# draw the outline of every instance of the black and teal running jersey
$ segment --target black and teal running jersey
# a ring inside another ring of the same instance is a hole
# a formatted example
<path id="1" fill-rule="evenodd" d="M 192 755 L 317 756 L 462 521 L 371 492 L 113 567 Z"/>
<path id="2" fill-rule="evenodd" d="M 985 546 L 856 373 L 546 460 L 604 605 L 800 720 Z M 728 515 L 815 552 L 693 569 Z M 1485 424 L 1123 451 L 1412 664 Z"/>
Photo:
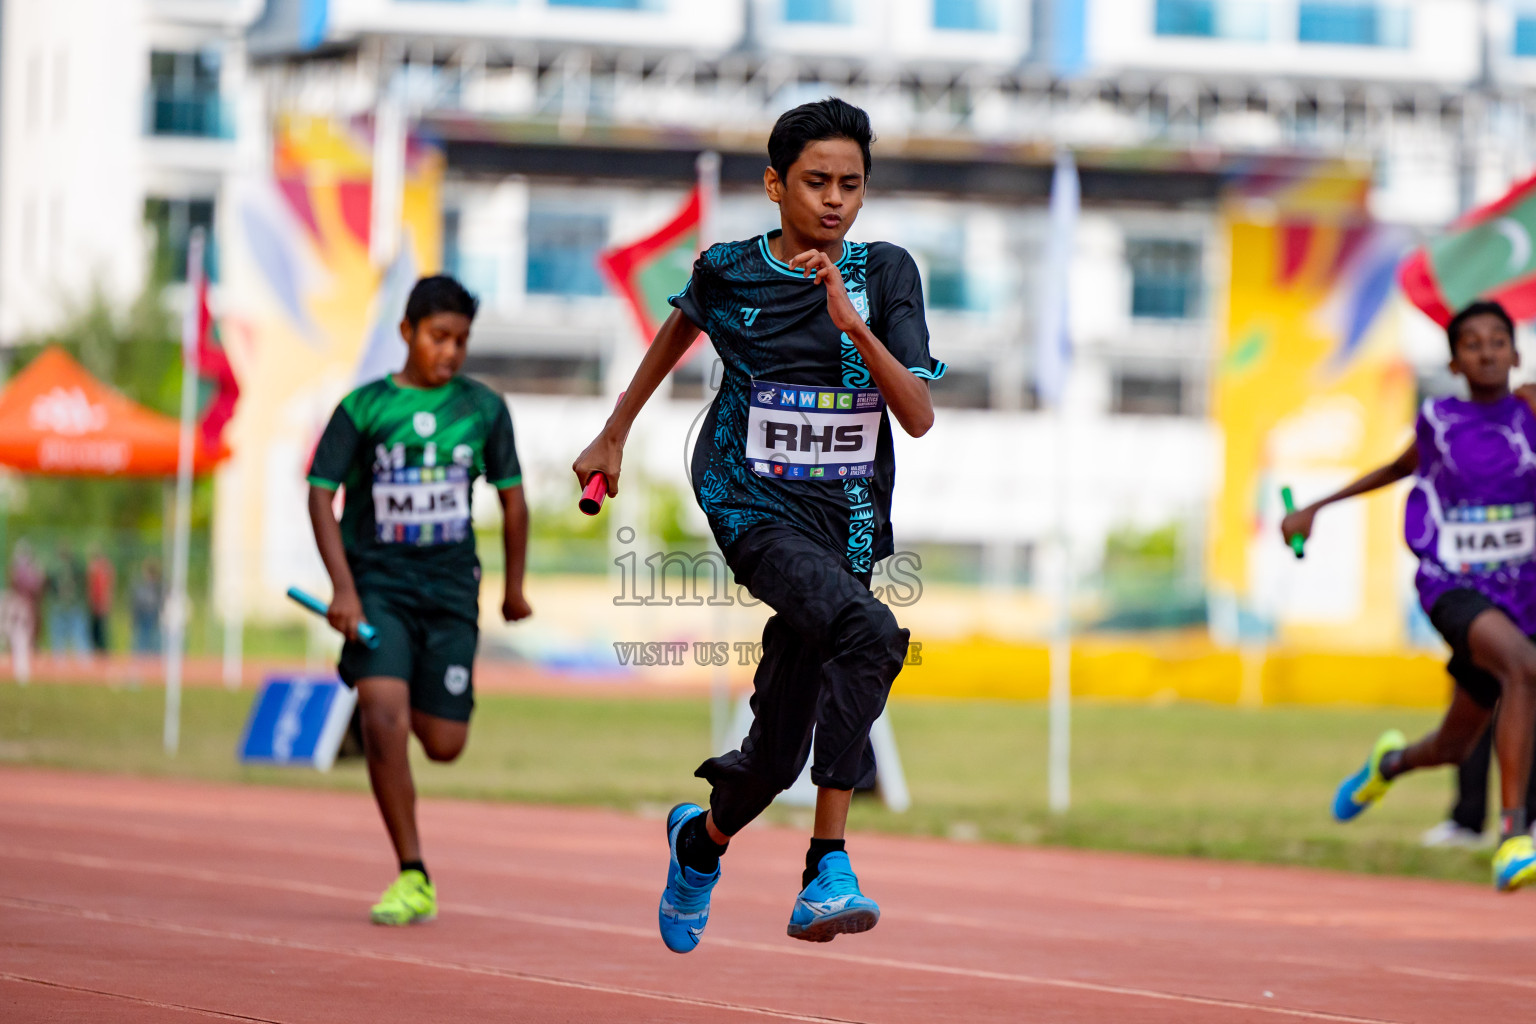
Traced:
<path id="1" fill-rule="evenodd" d="M 356 389 L 340 402 L 318 443 L 308 475 L 309 483 L 328 489 L 346 488 L 341 528 L 348 559 L 359 584 L 420 590 L 451 604 L 477 595 L 479 573 L 472 528 L 471 485 L 482 474 L 497 488 L 516 487 L 522 480 L 509 411 L 503 398 L 479 383 L 460 376 L 436 389 L 405 388 L 387 376 Z"/>
<path id="2" fill-rule="evenodd" d="M 670 302 L 710 337 L 723 363 L 723 381 L 702 428 L 692 459 L 693 487 L 718 543 L 725 549 L 753 525 L 769 521 L 783 522 L 844 553 L 852 570 L 863 573 L 894 550 L 889 517 L 895 470 L 885 404 L 852 340 L 831 322 L 823 288 L 773 256 L 767 240 L 776 232 L 749 240 L 713 245 L 695 263 L 692 279 Z M 913 373 L 928 380 L 942 377 L 946 365 L 930 356 L 919 273 L 909 253 L 892 243 L 845 243 L 838 266 L 853 304 L 878 339 Z"/>

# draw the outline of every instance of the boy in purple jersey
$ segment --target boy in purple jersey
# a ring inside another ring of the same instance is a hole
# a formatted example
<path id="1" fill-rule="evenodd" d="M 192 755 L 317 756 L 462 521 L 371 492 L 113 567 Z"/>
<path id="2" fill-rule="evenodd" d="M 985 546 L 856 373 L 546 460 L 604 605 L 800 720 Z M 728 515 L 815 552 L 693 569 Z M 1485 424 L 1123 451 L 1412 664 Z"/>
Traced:
<path id="1" fill-rule="evenodd" d="M 1510 370 L 1519 364 L 1511 318 L 1498 303 L 1479 302 L 1461 311 L 1447 326 L 1452 371 L 1467 379 L 1469 400 L 1451 397 L 1427 400 L 1419 412 L 1414 444 L 1396 460 L 1288 520 L 1287 535 L 1310 532 L 1311 518 L 1323 505 L 1379 487 L 1416 470 L 1417 480 L 1405 513 L 1405 540 L 1420 561 L 1416 584 L 1422 606 L 1454 652 L 1451 667 L 1457 686 L 1445 718 L 1436 730 L 1410 746 L 1401 731 L 1389 730 L 1378 739 L 1364 766 L 1339 786 L 1332 809 L 1337 820 L 1349 821 L 1383 796 L 1396 776 L 1413 769 L 1460 763 L 1473 748 L 1500 704 L 1495 741 L 1500 766 L 1501 842 L 1493 862 L 1495 888 L 1508 892 L 1536 881 L 1536 856 L 1524 806 L 1536 721 L 1536 539 L 1536 413 L 1508 387 Z"/>
<path id="2" fill-rule="evenodd" d="M 1488 776 L 1492 754 L 1493 729 L 1486 727 L 1470 754 L 1459 763 L 1455 779 L 1456 799 L 1448 818 L 1426 832 L 1420 842 L 1429 847 L 1453 846 L 1476 847 L 1482 844 L 1486 818 Z M 1370 472 L 1341 490 L 1286 515 L 1279 526 L 1282 539 L 1288 545 L 1294 536 L 1310 537 L 1316 515 L 1323 507 L 1389 486 L 1414 475 L 1420 463 L 1416 440 L 1393 461 Z M 1497 680 L 1473 664 L 1462 654 L 1453 654 L 1445 666 L 1455 685 L 1465 690 L 1478 702 L 1491 706 L 1497 701 L 1500 689 Z M 1525 807 L 1528 821 L 1536 822 L 1536 777 L 1525 791 Z M 1536 384 L 1527 384 L 1515 391 L 1536 412 Z"/>

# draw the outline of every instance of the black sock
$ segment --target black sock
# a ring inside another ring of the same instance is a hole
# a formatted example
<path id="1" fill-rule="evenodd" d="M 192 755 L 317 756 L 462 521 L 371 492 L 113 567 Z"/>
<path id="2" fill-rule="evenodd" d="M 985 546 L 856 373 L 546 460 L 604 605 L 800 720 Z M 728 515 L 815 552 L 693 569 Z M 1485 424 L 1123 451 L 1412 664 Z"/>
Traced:
<path id="1" fill-rule="evenodd" d="M 1501 818 L 1501 842 L 1515 836 L 1526 833 L 1529 828 L 1525 808 L 1504 809 Z"/>
<path id="2" fill-rule="evenodd" d="M 677 841 L 677 852 L 680 865 L 706 875 L 712 874 L 718 869 L 720 856 L 726 851 L 728 844 L 716 844 L 710 837 L 705 826 L 706 815 L 700 813 L 684 824 L 680 830 Z"/>
<path id="3" fill-rule="evenodd" d="M 431 881 L 425 865 L 421 860 L 414 860 L 400 862 L 400 869 L 402 873 L 408 870 L 418 870 L 429 883 Z"/>
<path id="4" fill-rule="evenodd" d="M 818 873 L 819 865 L 823 857 L 828 853 L 836 851 L 845 851 L 846 843 L 844 839 L 826 839 L 812 838 L 806 858 L 806 867 L 802 875 L 802 888 L 808 886 Z"/>
<path id="5" fill-rule="evenodd" d="M 1379 765 L 1379 771 L 1384 779 L 1390 780 L 1403 773 L 1405 769 L 1402 763 L 1403 759 L 1403 750 L 1389 750 L 1382 758 Z"/>

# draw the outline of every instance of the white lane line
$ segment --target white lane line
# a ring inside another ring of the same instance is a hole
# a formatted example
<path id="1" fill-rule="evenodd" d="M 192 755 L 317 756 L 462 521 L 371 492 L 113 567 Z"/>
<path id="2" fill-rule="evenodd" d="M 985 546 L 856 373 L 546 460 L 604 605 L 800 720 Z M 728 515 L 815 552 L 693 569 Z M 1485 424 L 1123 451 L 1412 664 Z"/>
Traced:
<path id="1" fill-rule="evenodd" d="M 760 953 L 800 957 L 956 977 L 1091 992 L 1108 995 L 1253 1011 L 1288 1017 L 1353 1024 L 1397 1024 L 1390 1019 L 1348 1015 L 1127 986 L 1008 972 L 1001 972 L 916 961 L 838 953 L 822 949 L 815 950 L 711 936 L 710 945 Z M 21 851 L 16 847 L 0 846 L 0 855 L 49 860 L 102 871 L 130 870 L 221 885 L 239 885 L 361 902 L 373 898 L 370 893 L 324 885 L 152 863 L 111 859 L 92 855 L 56 854 L 45 851 Z M 473 904 L 444 902 L 444 909 L 469 916 L 511 921 L 544 927 L 622 936 L 656 942 L 655 931 L 630 926 L 490 908 Z M 0 896 L 0 904 L 26 902 Z"/>
<path id="2" fill-rule="evenodd" d="M 129 867 L 139 872 L 207 881 L 213 884 L 242 884 L 356 902 L 374 900 L 376 893 L 306 883 L 144 862 L 122 860 L 0 843 L 0 856 L 66 863 L 88 868 Z M 173 842 L 179 845 L 197 844 L 219 849 L 235 846 L 243 850 L 293 854 L 299 852 L 345 862 L 374 863 L 378 858 L 370 854 L 356 854 L 315 843 L 293 843 L 254 839 L 236 844 L 222 842 L 210 836 L 176 828 L 122 824 L 49 822 L 62 831 L 91 831 Z M 1504 975 L 1483 975 L 1432 968 L 1358 961 L 1347 965 L 1340 961 L 1283 954 L 1247 955 L 1222 952 L 1218 955 L 1247 964 L 1291 964 L 1348 972 L 1378 971 L 1389 974 L 1483 986 L 1491 985 L 1536 990 L 1536 981 Z M 1136 950 L 1147 946 L 1149 941 L 1095 932 L 924 911 L 906 911 L 904 918 L 928 924 L 992 933 L 1001 932 L 1036 939 L 1118 945 Z M 452 858 L 466 871 L 513 878 L 569 882 L 634 892 L 653 893 L 655 885 L 593 872 L 552 872 L 513 867 L 505 863 L 483 863 L 459 853 Z M 545 919 L 469 904 L 444 904 L 468 916 L 514 919 L 543 924 Z M 590 929 L 650 938 L 652 931 L 589 922 Z M 779 902 L 752 893 L 734 894 L 733 899 L 762 906 Z M 561 919 L 564 927 L 581 928 L 584 924 Z M 711 946 L 737 941 L 711 937 Z M 777 953 L 792 952 L 779 947 L 770 947 Z M 1183 916 L 1166 907 L 1164 913 Z"/>
<path id="3" fill-rule="evenodd" d="M 1285 910 L 1267 906 L 1213 905 L 1175 898 L 1090 891 L 1073 891 L 1054 886 L 1047 891 L 1018 891 L 1037 899 L 1171 917 L 1181 920 L 1194 919 L 1241 925 L 1255 924 L 1332 931 L 1365 926 L 1375 935 L 1385 925 L 1403 937 L 1417 938 L 1485 940 L 1489 938 L 1486 921 L 1475 928 L 1464 925 L 1465 934 L 1447 932 L 1447 926 L 1466 917 L 1435 907 L 1435 921 L 1424 921 L 1419 910 L 1394 911 L 1385 922 L 1380 913 L 1348 907 L 1325 912 Z M 235 844 L 221 843 L 208 834 L 162 826 L 111 824 L 97 817 L 82 821 L 47 819 L 11 814 L 0 796 L 0 817 L 67 831 L 103 832 L 219 847 L 236 844 L 240 849 L 307 850 L 332 859 L 372 863 L 373 857 L 311 843 L 265 845 L 257 838 Z M 638 892 L 649 891 L 653 883 L 593 872 L 553 874 L 526 868 L 510 868 L 503 862 L 486 863 L 481 859 L 491 853 L 450 854 L 455 861 L 482 872 L 522 878 L 569 880 Z M 475 838 L 474 845 L 492 850 L 516 850 L 576 852 L 573 844 L 522 836 L 499 836 Z M 902 884 L 950 888 L 966 894 L 989 891 L 957 883 L 953 878 L 919 875 L 906 870 L 884 870 L 869 868 L 870 879 Z M 1508 942 L 1536 941 L 1536 928 L 1500 921 L 1496 939 Z M 1113 937 L 1030 927 L 1020 933 L 1049 938 L 1089 941 L 1113 941 Z M 936 924 L 971 928 L 962 917 L 914 912 L 911 919 Z M 983 929 L 1018 931 L 1017 923 L 980 922 Z M 771 901 L 746 892 L 735 897 L 762 906 Z M 626 842 L 621 850 L 604 853 L 626 853 L 638 848 L 635 842 Z"/>
<path id="4" fill-rule="evenodd" d="M 36 985 L 48 988 L 109 998 L 147 1006 L 163 1010 L 168 1009 L 204 1015 L 218 1019 L 245 1022 L 253 1024 L 283 1024 L 273 1019 L 236 1014 L 184 1004 L 165 1002 L 118 992 L 114 992 L 0 971 L 0 980 Z"/>
<path id="5" fill-rule="evenodd" d="M 70 905 L 0 896 L 0 905 L 24 911 L 72 917 L 89 921 L 137 927 L 182 935 L 248 943 L 272 947 L 414 966 L 547 985 L 554 987 L 663 1002 L 671 1004 L 740 1013 L 811 1024 L 867 1024 L 850 1018 L 808 1015 L 724 1001 L 674 995 L 624 986 L 562 978 L 487 965 L 463 963 L 413 955 L 327 945 L 277 937 L 199 927 L 154 919 L 92 911 Z"/>

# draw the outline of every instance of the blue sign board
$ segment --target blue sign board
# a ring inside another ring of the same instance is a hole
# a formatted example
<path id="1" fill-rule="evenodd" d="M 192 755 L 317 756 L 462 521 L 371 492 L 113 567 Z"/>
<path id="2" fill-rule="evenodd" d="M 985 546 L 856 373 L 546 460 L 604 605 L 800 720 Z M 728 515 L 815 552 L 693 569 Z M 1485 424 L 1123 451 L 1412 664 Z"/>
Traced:
<path id="1" fill-rule="evenodd" d="M 310 766 L 327 772 L 332 765 L 356 704 L 356 694 L 334 677 L 269 677 L 265 682 L 252 709 L 239 749 L 239 758 L 242 762 Z"/>

